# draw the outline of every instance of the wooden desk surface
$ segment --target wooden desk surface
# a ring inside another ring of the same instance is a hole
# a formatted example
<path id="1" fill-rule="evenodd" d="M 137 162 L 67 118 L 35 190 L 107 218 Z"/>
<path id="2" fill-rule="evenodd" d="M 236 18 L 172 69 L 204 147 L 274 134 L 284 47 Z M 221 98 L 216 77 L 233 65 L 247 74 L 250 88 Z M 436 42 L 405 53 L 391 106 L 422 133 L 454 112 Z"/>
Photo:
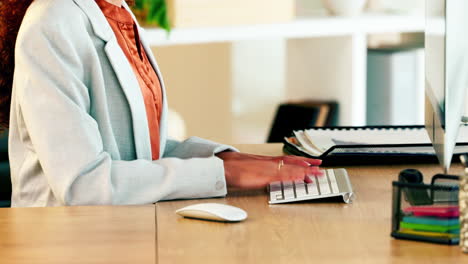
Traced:
<path id="1" fill-rule="evenodd" d="M 157 211 L 158 253 L 159 263 L 322 263 L 412 263 L 440 263 L 447 264 L 468 263 L 468 255 L 462 254 L 458 246 L 449 246 L 410 241 L 396 240 L 390 237 L 391 223 L 391 182 L 397 178 L 398 172 L 410 166 L 385 166 L 347 167 L 357 198 L 354 204 L 310 202 L 282 205 L 268 205 L 266 191 L 230 194 L 227 198 L 190 201 L 161 202 L 156 205 Z M 185 219 L 174 214 L 175 209 L 199 202 L 214 202 L 230 204 L 245 209 L 250 217 L 244 222 L 232 224 Z M 236 147 L 245 152 L 272 155 L 281 155 L 280 145 L 266 145 L 260 146 L 246 145 Z M 438 166 L 419 165 L 412 167 L 421 169 L 427 176 L 440 171 Z"/>
<path id="2" fill-rule="evenodd" d="M 0 264 L 14 263 L 37 264 L 35 263 L 54 264 L 77 263 L 81 264 L 96 263 L 114 264 L 119 263 L 155 263 L 156 240 L 155 227 L 155 208 L 153 204 L 148 206 L 124 207 L 68 207 L 46 208 L 24 208 L 0 209 Z"/>
<path id="3" fill-rule="evenodd" d="M 175 263 L 371 263 L 430 263 L 468 263 L 468 255 L 463 255 L 458 246 L 447 246 L 392 239 L 390 233 L 391 181 L 395 179 L 399 171 L 410 166 L 387 166 L 347 167 L 358 199 L 352 204 L 311 202 L 283 205 L 268 205 L 266 191 L 231 193 L 227 198 L 190 201 L 161 202 L 155 205 L 128 207 L 75 207 L 0 209 L 0 263 Z M 176 209 L 191 204 L 210 201 L 230 204 L 243 208 L 250 214 L 245 222 L 231 224 L 184 219 L 173 213 Z M 237 147 L 245 152 L 273 155 L 281 154 L 279 145 L 247 145 Z M 428 166 L 415 166 L 428 175 L 438 172 L 438 165 Z"/>

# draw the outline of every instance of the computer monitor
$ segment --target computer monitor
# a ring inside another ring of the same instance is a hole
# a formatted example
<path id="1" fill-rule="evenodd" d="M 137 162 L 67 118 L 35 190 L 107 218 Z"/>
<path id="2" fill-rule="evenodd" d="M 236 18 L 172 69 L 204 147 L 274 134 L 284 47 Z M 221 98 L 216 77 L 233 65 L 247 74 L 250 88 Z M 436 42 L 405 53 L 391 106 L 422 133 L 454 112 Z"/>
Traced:
<path id="1" fill-rule="evenodd" d="M 462 117 L 465 107 L 465 94 L 468 87 L 468 17 L 466 13 L 468 6 L 468 0 L 426 0 L 426 28 L 425 37 L 426 69 L 425 92 L 426 90 L 425 119 L 426 127 L 444 172 L 448 173 Z M 433 14 L 429 11 L 434 9 L 432 5 L 440 5 L 441 1 L 445 3 L 445 9 L 442 14 Z"/>

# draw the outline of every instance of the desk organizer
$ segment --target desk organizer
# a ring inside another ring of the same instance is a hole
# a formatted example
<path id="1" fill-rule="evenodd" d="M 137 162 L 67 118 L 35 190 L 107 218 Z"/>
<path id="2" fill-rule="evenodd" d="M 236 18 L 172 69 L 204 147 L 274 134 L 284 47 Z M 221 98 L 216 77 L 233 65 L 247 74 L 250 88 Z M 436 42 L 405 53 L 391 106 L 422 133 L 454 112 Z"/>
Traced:
<path id="1" fill-rule="evenodd" d="M 421 184 L 413 183 L 393 182 L 392 226 L 392 237 L 400 239 L 405 239 L 452 245 L 459 244 L 460 239 L 459 182 L 459 176 L 437 175 L 433 177 L 431 184 Z"/>
<path id="2" fill-rule="evenodd" d="M 460 185 L 459 201 L 460 209 L 460 245 L 463 251 L 463 252 L 468 253 L 468 169 L 465 169 L 465 175 L 461 178 Z"/>

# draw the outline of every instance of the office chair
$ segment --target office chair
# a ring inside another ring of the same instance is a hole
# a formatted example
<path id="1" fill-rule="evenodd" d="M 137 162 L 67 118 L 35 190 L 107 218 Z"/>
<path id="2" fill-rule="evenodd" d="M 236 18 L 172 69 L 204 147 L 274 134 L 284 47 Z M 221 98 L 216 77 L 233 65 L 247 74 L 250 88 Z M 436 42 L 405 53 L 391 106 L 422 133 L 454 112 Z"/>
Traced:
<path id="1" fill-rule="evenodd" d="M 11 203 L 11 196 L 12 190 L 10 174 L 10 170 L 8 154 L 8 131 L 0 133 L 0 207 L 10 207 Z"/>
<path id="2" fill-rule="evenodd" d="M 335 126 L 337 119 L 337 109 L 338 105 L 336 102 L 326 101 L 303 101 L 299 102 L 292 102 L 279 105 L 269 135 L 267 143 L 283 142 L 284 137 L 290 136 L 294 130 L 301 130 L 312 127 Z"/>

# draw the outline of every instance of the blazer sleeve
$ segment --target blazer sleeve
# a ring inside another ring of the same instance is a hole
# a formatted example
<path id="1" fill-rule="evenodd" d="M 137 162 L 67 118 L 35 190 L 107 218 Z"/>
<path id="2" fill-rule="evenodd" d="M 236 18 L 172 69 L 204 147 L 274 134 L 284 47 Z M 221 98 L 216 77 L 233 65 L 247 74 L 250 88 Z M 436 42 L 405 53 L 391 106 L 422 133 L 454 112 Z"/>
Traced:
<path id="1" fill-rule="evenodd" d="M 16 113 L 26 131 L 22 138 L 27 137 L 30 144 L 30 155 L 36 155 L 47 180 L 57 200 L 64 205 L 146 204 L 162 200 L 224 196 L 226 192 L 223 161 L 213 155 L 217 147 L 210 152 L 199 153 L 198 157 L 190 158 L 184 156 L 163 158 L 157 161 L 142 160 L 126 161 L 115 160 L 105 151 L 97 122 L 89 114 L 92 99 L 88 90 L 91 85 L 86 78 L 86 71 L 93 70 L 88 68 L 86 63 L 94 49 L 84 26 L 82 32 L 65 33 L 60 24 L 43 29 L 37 27 L 23 30 L 23 37 L 18 39 L 16 50 L 16 68 L 14 90 Z"/>
<path id="2" fill-rule="evenodd" d="M 165 150 L 162 158 L 173 157 L 182 158 L 184 159 L 196 157 L 204 157 L 219 153 L 225 151 L 234 151 L 238 152 L 238 150 L 231 146 L 221 144 L 208 140 L 197 137 L 191 137 L 186 140 L 181 142 L 176 140 L 171 139 L 167 140 Z"/>

